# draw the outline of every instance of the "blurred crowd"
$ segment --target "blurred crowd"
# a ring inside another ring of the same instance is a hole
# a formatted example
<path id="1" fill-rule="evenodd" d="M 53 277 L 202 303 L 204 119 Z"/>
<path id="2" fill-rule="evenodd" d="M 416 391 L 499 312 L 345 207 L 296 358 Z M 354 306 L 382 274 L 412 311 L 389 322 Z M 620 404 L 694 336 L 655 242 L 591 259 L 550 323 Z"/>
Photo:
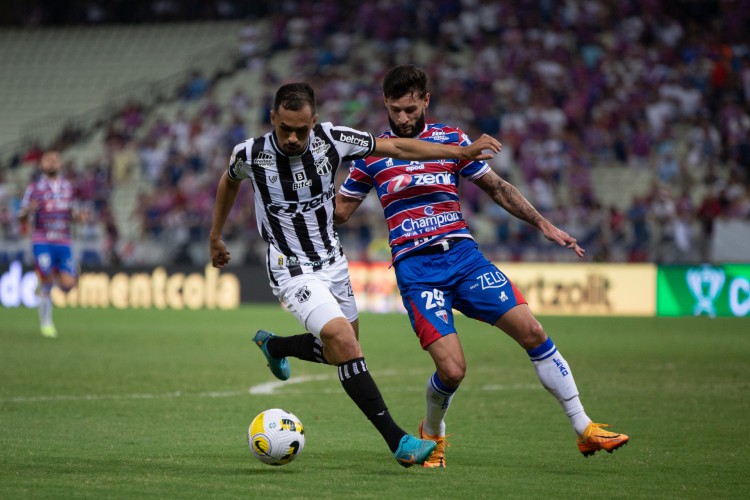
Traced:
<path id="1" fill-rule="evenodd" d="M 704 2 L 641 0 L 526 0 L 506 3 L 489 0 L 333 1 L 310 2 L 283 0 L 260 5 L 238 34 L 237 74 L 219 79 L 197 72 L 175 92 L 181 107 L 172 116 L 131 102 L 106 126 L 101 158 L 81 164 L 70 158 L 64 170 L 77 186 L 81 207 L 91 215 L 79 230 L 79 239 L 103 242 L 99 250 L 93 248 L 84 263 L 150 264 L 154 261 L 204 263 L 216 184 L 236 143 L 269 130 L 268 113 L 276 87 L 289 80 L 307 80 L 316 88 L 320 120 L 378 133 L 389 128 L 379 86 L 383 73 L 395 64 L 416 63 L 427 71 L 432 98 L 427 120 L 459 126 L 473 138 L 484 132 L 500 138 L 504 151 L 492 161 L 492 168 L 516 185 L 542 213 L 579 239 L 593 261 L 695 262 L 709 259 L 708 246 L 715 221 L 726 218 L 750 221 L 750 35 L 750 0 Z M 491 259 L 560 261 L 573 257 L 541 239 L 539 232 L 509 216 L 471 183 L 461 183 L 463 210 L 475 236 Z M 389 259 L 385 229 L 377 199 L 371 195 L 348 224 L 338 229 L 352 259 Z M 23 240 L 13 218 L 20 194 L 9 178 L 22 169 L 31 169 L 41 154 L 40 146 L 32 146 L 0 173 L 0 231 L 6 242 Z M 241 260 L 252 263 L 262 259 L 248 183 L 244 186 L 227 227 L 226 239 L 241 247 Z M 600 169 L 619 170 L 621 179 L 639 179 L 644 189 L 623 202 L 624 187 L 595 185 L 593 178 Z M 224 11 L 238 12 L 238 2 L 216 2 Z"/>

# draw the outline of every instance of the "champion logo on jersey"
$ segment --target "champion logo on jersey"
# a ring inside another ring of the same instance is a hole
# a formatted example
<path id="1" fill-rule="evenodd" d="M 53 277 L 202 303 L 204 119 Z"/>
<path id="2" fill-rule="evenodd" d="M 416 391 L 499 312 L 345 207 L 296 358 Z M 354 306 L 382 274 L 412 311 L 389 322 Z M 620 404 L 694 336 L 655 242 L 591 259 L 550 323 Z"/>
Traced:
<path id="1" fill-rule="evenodd" d="M 448 322 L 448 315 L 446 311 L 444 310 L 439 310 L 435 312 L 435 315 L 442 320 L 447 324 Z"/>
<path id="2" fill-rule="evenodd" d="M 430 216 L 434 215 L 434 210 L 432 206 L 429 205 L 424 208 L 424 214 Z"/>

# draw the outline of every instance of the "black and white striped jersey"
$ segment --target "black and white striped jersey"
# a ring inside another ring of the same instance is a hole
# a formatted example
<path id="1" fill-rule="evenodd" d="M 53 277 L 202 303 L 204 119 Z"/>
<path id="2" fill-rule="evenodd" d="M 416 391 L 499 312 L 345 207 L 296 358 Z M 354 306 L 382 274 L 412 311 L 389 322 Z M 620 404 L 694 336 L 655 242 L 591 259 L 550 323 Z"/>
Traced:
<path id="1" fill-rule="evenodd" d="M 270 132 L 261 137 L 249 139 L 235 146 L 229 163 L 228 176 L 235 180 L 250 179 L 255 193 L 256 220 L 261 237 L 269 244 L 268 263 L 272 281 L 277 271 L 284 269 L 292 276 L 315 271 L 343 254 L 333 223 L 336 172 L 341 163 L 370 156 L 375 146 L 375 138 L 369 133 L 325 122 L 316 125 L 310 133 L 307 149 L 300 156 L 287 156 L 281 150 L 274 132 Z"/>

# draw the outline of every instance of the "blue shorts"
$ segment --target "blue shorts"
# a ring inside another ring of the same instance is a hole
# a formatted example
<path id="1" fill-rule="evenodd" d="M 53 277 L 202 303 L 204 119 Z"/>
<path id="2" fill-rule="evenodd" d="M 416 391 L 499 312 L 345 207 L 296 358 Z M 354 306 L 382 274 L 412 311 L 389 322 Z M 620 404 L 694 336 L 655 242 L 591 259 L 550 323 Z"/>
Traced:
<path id="1" fill-rule="evenodd" d="M 34 243 L 33 249 L 35 260 L 35 267 L 40 276 L 45 277 L 55 272 L 64 273 L 76 276 L 77 272 L 77 267 L 73 257 L 70 245 L 46 243 Z"/>
<path id="2" fill-rule="evenodd" d="M 409 315 L 412 326 L 424 350 L 440 337 L 456 332 L 452 310 L 456 309 L 468 317 L 493 324 L 505 313 L 517 305 L 527 303 L 523 296 L 503 273 L 480 252 L 475 241 L 467 238 L 455 243 L 445 252 L 428 254 L 417 253 L 404 258 L 395 264 L 395 274 L 404 305 Z"/>

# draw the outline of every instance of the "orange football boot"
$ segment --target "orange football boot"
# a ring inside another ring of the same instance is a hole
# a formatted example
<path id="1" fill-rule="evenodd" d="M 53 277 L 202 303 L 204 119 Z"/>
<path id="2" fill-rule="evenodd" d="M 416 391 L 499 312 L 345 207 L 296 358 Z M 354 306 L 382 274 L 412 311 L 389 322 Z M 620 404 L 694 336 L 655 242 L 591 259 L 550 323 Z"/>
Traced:
<path id="1" fill-rule="evenodd" d="M 585 457 L 595 454 L 597 451 L 604 450 L 610 453 L 614 450 L 628 443 L 630 437 L 624 434 L 610 432 L 602 428 L 610 427 L 606 424 L 590 422 L 582 435 L 578 437 L 577 442 L 578 448 Z"/>

